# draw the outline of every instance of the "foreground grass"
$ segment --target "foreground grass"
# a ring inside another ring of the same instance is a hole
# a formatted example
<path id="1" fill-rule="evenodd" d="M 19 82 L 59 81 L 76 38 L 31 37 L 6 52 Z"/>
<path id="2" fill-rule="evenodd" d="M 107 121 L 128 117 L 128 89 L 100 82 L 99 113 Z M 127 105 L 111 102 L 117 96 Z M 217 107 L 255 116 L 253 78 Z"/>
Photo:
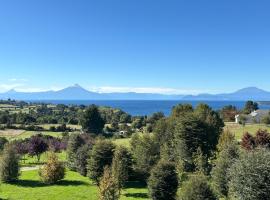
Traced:
<path id="1" fill-rule="evenodd" d="M 270 126 L 268 126 L 264 124 L 246 124 L 245 126 L 239 125 L 241 124 L 230 123 L 226 123 L 225 127 L 225 131 L 227 129 L 231 131 L 231 132 L 235 134 L 236 139 L 240 140 L 245 132 L 249 132 L 249 133 L 254 135 L 259 129 L 268 130 L 266 131 L 270 132 Z"/>
<path id="2" fill-rule="evenodd" d="M 65 179 L 61 181 L 54 185 L 47 185 L 40 182 L 37 169 L 33 171 L 26 171 L 21 174 L 20 180 L 12 184 L 1 184 L 0 199 L 17 200 L 67 200 L 87 200 L 85 199 L 94 200 L 98 200 L 98 190 L 97 186 L 92 183 L 87 177 L 84 177 L 75 172 L 67 171 Z M 147 189 L 143 187 L 138 184 L 128 184 L 128 188 L 123 191 L 123 195 L 121 196 L 121 200 L 147 200 Z"/>

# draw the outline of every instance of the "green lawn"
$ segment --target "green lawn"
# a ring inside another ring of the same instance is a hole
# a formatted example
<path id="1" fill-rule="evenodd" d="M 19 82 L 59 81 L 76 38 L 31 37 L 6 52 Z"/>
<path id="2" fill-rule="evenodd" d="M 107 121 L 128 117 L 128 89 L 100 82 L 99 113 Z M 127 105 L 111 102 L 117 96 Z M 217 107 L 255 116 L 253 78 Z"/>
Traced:
<path id="1" fill-rule="evenodd" d="M 227 129 L 231 131 L 231 132 L 235 134 L 236 138 L 237 139 L 239 140 L 245 132 L 249 132 L 249 133 L 254 135 L 259 129 L 261 129 L 265 130 L 266 129 L 269 133 L 270 131 L 270 126 L 269 126 L 262 124 L 246 124 L 245 126 L 239 125 L 241 124 L 230 123 L 226 123 L 225 130 Z"/>
<path id="2" fill-rule="evenodd" d="M 84 177 L 75 172 L 67 171 L 65 179 L 56 184 L 51 186 L 43 184 L 39 181 L 38 170 L 32 171 L 26 171 L 21 174 L 20 180 L 12 184 L 1 184 L 0 198 L 11 200 L 87 200 L 85 199 L 94 200 L 98 200 L 98 190 L 96 186 L 86 177 Z M 128 184 L 129 188 L 125 189 L 121 197 L 121 200 L 147 200 L 147 189 L 137 184 L 132 184 Z"/>
<path id="3" fill-rule="evenodd" d="M 25 155 L 25 156 L 21 158 L 20 165 L 23 166 L 34 166 L 43 164 L 47 161 L 48 153 L 49 152 L 46 152 L 42 154 L 40 158 L 40 162 L 38 163 L 36 156 L 32 157 L 33 156 Z M 67 159 L 66 151 L 62 151 L 61 153 L 57 153 L 58 158 L 62 161 L 66 161 Z"/>

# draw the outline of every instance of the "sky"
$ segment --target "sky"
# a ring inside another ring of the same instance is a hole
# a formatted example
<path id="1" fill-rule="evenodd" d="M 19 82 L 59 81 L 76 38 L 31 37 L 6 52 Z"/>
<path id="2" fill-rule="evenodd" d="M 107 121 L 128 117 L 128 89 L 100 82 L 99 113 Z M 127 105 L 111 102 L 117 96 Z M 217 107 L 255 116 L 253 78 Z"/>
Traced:
<path id="1" fill-rule="evenodd" d="M 90 90 L 101 92 L 124 92 L 128 91 L 164 93 L 169 94 L 187 94 L 231 92 L 244 87 L 255 86 L 270 91 L 270 1 L 264 0 L 148 0 L 0 0 L 0 93 L 14 88 L 19 91 L 57 90 L 77 83 Z"/>

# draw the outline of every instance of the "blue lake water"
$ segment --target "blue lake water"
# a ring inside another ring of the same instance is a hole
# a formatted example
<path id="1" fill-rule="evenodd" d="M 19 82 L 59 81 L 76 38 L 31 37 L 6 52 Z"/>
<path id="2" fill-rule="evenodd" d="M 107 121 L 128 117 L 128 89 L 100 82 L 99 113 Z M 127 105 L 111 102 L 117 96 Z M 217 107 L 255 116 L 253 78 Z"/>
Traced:
<path id="1" fill-rule="evenodd" d="M 121 109 L 126 112 L 132 115 L 150 115 L 155 112 L 161 111 L 167 116 L 170 114 L 172 107 L 178 104 L 188 103 L 194 106 L 198 105 L 200 103 L 206 103 L 215 110 L 218 110 L 227 105 L 233 105 L 240 109 L 244 107 L 245 103 L 244 101 L 184 101 L 178 100 L 180 101 L 174 100 L 44 100 L 41 102 L 57 104 L 76 105 L 88 105 L 95 104 L 99 106 L 107 106 Z M 260 109 L 270 109 L 270 105 L 259 105 Z"/>

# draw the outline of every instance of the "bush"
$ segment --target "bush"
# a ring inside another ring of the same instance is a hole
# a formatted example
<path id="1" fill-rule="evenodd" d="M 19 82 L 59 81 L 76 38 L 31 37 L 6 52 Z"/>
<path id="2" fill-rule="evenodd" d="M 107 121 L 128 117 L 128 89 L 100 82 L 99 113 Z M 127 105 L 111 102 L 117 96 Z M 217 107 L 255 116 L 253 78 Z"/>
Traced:
<path id="1" fill-rule="evenodd" d="M 49 154 L 47 163 L 40 169 L 39 174 L 41 179 L 44 183 L 51 184 L 55 183 L 63 179 L 65 175 L 65 168 L 63 164 L 59 161 L 57 156 L 54 152 L 49 153 Z"/>
<path id="2" fill-rule="evenodd" d="M 7 144 L 9 145 L 5 145 L 0 161 L 0 180 L 3 182 L 9 182 L 16 181 L 18 178 L 20 174 L 19 171 L 19 157 L 16 153 L 16 150 L 13 145 Z"/>
<path id="3" fill-rule="evenodd" d="M 152 169 L 150 177 L 148 181 L 148 186 L 151 198 L 154 200 L 173 200 L 176 198 L 176 194 L 178 185 L 178 178 L 176 172 L 175 166 L 171 162 L 161 161 Z"/>
<path id="4" fill-rule="evenodd" d="M 103 171 L 105 166 L 111 166 L 112 163 L 115 146 L 111 141 L 105 140 L 99 140 L 93 147 L 92 152 L 91 150 L 90 158 L 88 161 L 87 167 L 88 169 L 88 177 L 98 183 L 100 178 L 102 177 Z"/>
<path id="5" fill-rule="evenodd" d="M 244 152 L 241 156 L 239 160 L 235 162 L 235 164 L 231 167 L 229 175 L 230 175 L 229 189 L 229 193 L 230 197 L 238 199 L 253 200 L 269 200 L 270 198 L 269 193 L 270 195 L 270 154 L 269 150 L 264 149 L 258 149 L 251 151 Z"/>
<path id="6" fill-rule="evenodd" d="M 209 185 L 207 179 L 204 175 L 192 175 L 189 179 L 188 181 L 184 182 L 180 192 L 179 200 L 217 200 L 217 199 L 214 194 Z"/>
<path id="7" fill-rule="evenodd" d="M 118 200 L 120 196 L 119 195 L 119 190 L 118 185 L 114 178 L 110 169 L 107 165 L 104 169 L 103 175 L 99 183 L 99 200 Z"/>

